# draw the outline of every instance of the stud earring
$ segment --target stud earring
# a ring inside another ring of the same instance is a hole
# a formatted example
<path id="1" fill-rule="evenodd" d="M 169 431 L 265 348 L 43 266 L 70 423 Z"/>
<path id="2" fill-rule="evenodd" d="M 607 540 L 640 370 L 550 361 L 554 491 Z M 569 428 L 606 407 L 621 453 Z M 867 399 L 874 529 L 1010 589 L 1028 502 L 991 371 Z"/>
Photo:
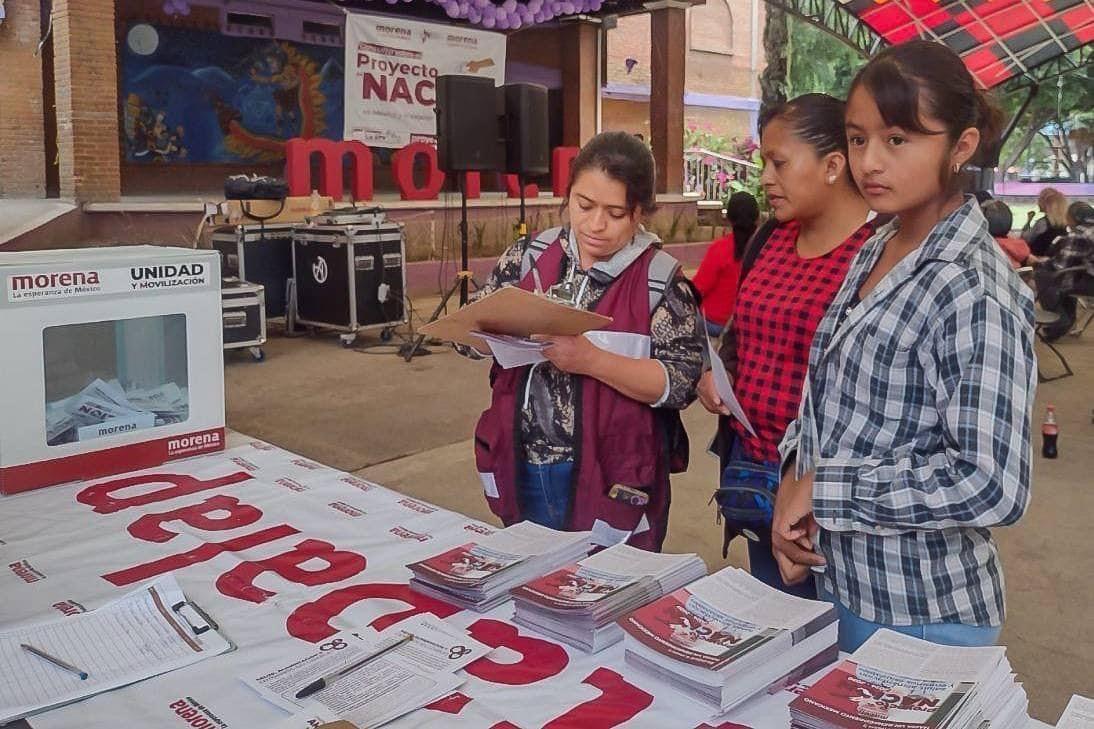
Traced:
<path id="1" fill-rule="evenodd" d="M 832 175 L 827 178 L 828 185 L 829 184 L 834 184 L 836 180 L 836 176 Z"/>

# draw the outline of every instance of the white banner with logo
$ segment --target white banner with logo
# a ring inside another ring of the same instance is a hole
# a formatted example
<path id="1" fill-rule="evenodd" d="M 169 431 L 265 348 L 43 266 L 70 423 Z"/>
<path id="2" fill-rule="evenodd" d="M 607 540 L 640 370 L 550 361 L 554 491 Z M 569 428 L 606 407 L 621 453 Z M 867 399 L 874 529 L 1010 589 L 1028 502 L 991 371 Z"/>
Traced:
<path id="1" fill-rule="evenodd" d="M 370 146 L 399 148 L 419 139 L 432 138 L 436 133 L 435 103 L 437 76 L 449 74 L 471 75 L 492 78 L 497 86 L 504 82 L 506 39 L 503 34 L 471 29 L 465 26 L 436 24 L 386 16 L 346 13 L 345 48 L 344 138 L 360 140 Z"/>
<path id="2" fill-rule="evenodd" d="M 33 718 L 34 729 L 192 728 L 247 729 L 272 726 L 287 716 L 238 680 L 276 665 L 296 641 L 323 642 L 340 629 L 368 625 L 381 629 L 420 612 L 432 612 L 496 649 L 465 668 L 466 682 L 453 694 L 396 722 L 393 727 L 480 727 L 484 729 L 616 727 L 754 729 L 789 725 L 786 706 L 800 686 L 758 699 L 730 716 L 713 720 L 707 707 L 624 666 L 621 644 L 591 656 L 511 624 L 512 603 L 480 616 L 410 592 L 406 564 L 491 533 L 492 527 L 257 442 L 230 451 L 98 481 L 49 488 L 0 499 L 0 626 L 51 619 L 92 609 L 165 572 L 173 572 L 187 595 L 218 622 L 222 633 L 240 647 L 234 652 Z"/>

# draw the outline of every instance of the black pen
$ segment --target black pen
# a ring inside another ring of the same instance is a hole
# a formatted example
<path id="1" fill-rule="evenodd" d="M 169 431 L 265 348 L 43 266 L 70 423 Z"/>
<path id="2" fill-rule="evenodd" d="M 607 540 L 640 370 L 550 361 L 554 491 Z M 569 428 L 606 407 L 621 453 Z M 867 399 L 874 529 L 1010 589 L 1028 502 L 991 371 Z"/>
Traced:
<path id="1" fill-rule="evenodd" d="M 22 649 L 62 669 L 72 673 L 77 676 L 82 680 L 86 680 L 89 676 L 87 672 L 80 669 L 31 645 L 25 644 L 19 644 Z"/>
<path id="2" fill-rule="evenodd" d="M 370 662 L 408 642 L 413 639 L 413 634 L 407 634 L 396 642 L 367 656 L 362 659 L 326 676 L 320 678 L 306 685 L 295 694 L 295 698 L 301 699 L 323 690 L 338 679 L 356 670 Z"/>

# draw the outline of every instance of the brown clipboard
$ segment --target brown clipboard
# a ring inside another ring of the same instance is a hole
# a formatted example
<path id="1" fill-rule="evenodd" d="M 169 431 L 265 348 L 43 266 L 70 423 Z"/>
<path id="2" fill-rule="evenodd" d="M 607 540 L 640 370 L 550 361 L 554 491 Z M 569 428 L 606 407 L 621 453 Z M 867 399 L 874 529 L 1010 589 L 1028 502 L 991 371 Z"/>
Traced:
<path id="1" fill-rule="evenodd" d="M 604 327 L 612 321 L 610 317 L 564 304 L 545 296 L 514 287 L 503 287 L 444 317 L 420 328 L 419 334 L 471 346 L 483 352 L 489 351 L 488 343 L 471 333 L 477 331 L 514 336 L 527 337 L 534 334 L 549 335 L 577 335 Z"/>

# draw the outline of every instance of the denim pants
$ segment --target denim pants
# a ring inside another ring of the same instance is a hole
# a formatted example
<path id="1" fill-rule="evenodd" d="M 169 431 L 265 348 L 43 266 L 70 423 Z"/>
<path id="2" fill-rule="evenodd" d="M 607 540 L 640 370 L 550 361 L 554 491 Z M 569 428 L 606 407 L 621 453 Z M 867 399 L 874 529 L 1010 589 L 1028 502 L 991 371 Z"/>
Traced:
<path id="1" fill-rule="evenodd" d="M 522 476 L 517 493 L 523 519 L 557 530 L 564 530 L 569 515 L 572 492 L 572 476 L 574 463 L 570 461 L 553 464 L 539 464 L 523 463 Z"/>
<path id="2" fill-rule="evenodd" d="M 995 645 L 1001 630 L 1001 626 L 979 626 L 956 623 L 938 623 L 903 626 L 888 625 L 865 620 L 852 612 L 818 584 L 817 589 L 819 599 L 832 603 L 836 606 L 839 622 L 839 649 L 845 652 L 853 652 L 865 642 L 878 629 L 883 628 L 939 644 L 957 646 L 988 646 Z"/>

